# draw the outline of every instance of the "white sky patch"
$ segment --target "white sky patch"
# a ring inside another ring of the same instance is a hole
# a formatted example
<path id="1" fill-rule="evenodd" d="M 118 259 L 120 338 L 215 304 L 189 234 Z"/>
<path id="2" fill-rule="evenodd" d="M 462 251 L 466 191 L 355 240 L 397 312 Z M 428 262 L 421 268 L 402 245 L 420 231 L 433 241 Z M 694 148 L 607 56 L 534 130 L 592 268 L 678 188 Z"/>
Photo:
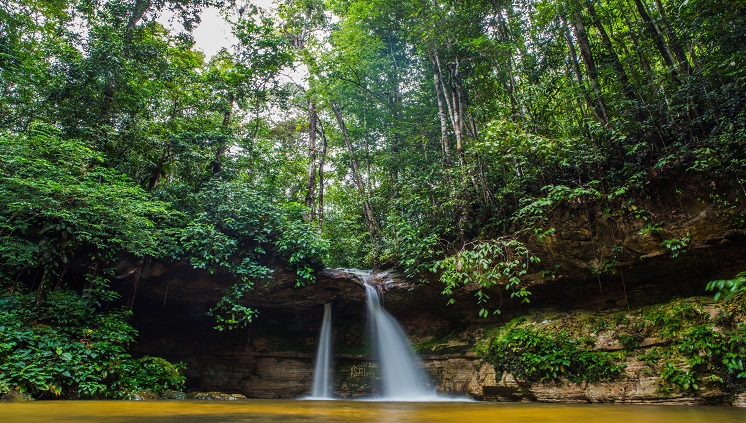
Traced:
<path id="1" fill-rule="evenodd" d="M 224 47 L 231 51 L 231 47 L 237 43 L 237 39 L 232 32 L 229 24 L 221 14 L 217 8 L 210 7 L 202 11 L 200 23 L 193 33 L 195 44 L 194 49 L 204 52 L 206 61 L 208 60 Z M 157 20 L 167 28 L 174 34 L 183 31 L 183 29 L 179 22 L 169 10 L 165 10 Z M 244 0 L 243 3 L 253 4 L 264 9 L 269 9 L 273 8 L 273 0 L 252 0 L 248 1 Z M 242 4 L 239 0 L 238 4 Z"/>
<path id="2" fill-rule="evenodd" d="M 229 48 L 237 43 L 237 39 L 231 31 L 230 26 L 216 8 L 206 8 L 201 15 L 201 22 L 195 30 L 193 34 L 195 41 L 195 50 L 201 50 L 205 55 L 206 60 L 208 60 L 223 48 Z"/>

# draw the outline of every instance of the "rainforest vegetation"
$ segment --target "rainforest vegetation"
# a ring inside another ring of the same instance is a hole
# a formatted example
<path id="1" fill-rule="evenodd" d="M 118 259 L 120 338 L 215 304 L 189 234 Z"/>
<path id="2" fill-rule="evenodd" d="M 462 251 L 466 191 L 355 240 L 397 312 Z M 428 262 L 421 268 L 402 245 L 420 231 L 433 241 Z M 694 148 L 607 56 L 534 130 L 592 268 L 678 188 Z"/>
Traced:
<path id="1" fill-rule="evenodd" d="M 619 218 L 644 220 L 649 231 L 661 230 L 639 204 L 661 185 L 691 182 L 738 228 L 746 226 L 742 204 L 746 197 L 746 3 L 742 0 L 277 0 L 269 10 L 239 0 L 13 0 L 0 4 L 0 337 L 0 393 L 17 386 L 37 396 L 124 397 L 140 389 L 162 390 L 179 386 L 178 366 L 147 356 L 145 368 L 125 352 L 136 334 L 126 321 L 131 300 L 109 290 L 118 260 L 189 262 L 193 268 L 232 274 L 237 282 L 211 311 L 219 330 L 244 327 L 257 313 L 240 301 L 280 268 L 295 274 L 298 285 L 310 284 L 321 267 L 396 267 L 413 280 L 437 272 L 447 293 L 470 281 L 485 287 L 503 283 L 517 299 L 530 299 L 520 277 L 541 260 L 528 245 L 554 231 L 547 212 L 564 204 L 591 202 Z M 209 58 L 195 48 L 193 33 L 205 8 L 221 9 L 237 42 Z M 684 252 L 690 239 L 685 234 L 662 241 L 673 257 Z M 743 276 L 712 287 L 734 296 L 744 288 Z"/>

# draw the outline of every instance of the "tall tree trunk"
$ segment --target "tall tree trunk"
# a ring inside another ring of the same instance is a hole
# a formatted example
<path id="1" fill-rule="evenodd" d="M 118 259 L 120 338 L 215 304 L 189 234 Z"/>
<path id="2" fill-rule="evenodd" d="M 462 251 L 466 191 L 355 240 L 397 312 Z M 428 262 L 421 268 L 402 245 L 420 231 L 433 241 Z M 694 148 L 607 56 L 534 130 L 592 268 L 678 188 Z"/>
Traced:
<path id="1" fill-rule="evenodd" d="M 511 105 L 511 116 L 515 118 L 522 118 L 522 112 L 519 108 L 516 91 L 516 82 L 513 67 L 513 52 L 506 54 L 506 69 L 508 73 L 508 81 L 503 85 L 509 98 Z M 501 43 L 512 43 L 507 27 L 506 19 L 502 11 L 502 7 L 499 1 L 493 1 L 493 6 L 494 18 L 497 24 L 498 33 L 499 39 Z"/>
<path id="2" fill-rule="evenodd" d="M 579 86 L 579 88 L 582 93 L 587 107 L 595 114 L 595 108 L 592 101 L 589 97 L 584 85 L 582 72 L 570 28 L 564 15 L 560 14 L 559 17 L 564 29 L 568 50 L 572 64 L 572 68 Z M 596 115 L 597 119 L 601 120 L 600 116 Z"/>
<path id="3" fill-rule="evenodd" d="M 622 13 L 623 16 L 627 25 L 629 35 L 632 40 L 633 45 L 632 47 L 637 55 L 640 63 L 640 68 L 643 72 L 647 81 L 653 81 L 652 70 L 648 59 L 645 54 L 641 45 L 639 37 L 634 26 L 627 13 Z"/>
<path id="4" fill-rule="evenodd" d="M 443 73 L 439 58 L 436 52 L 434 58 L 438 73 L 441 75 L 440 81 L 445 101 L 456 141 L 456 149 L 462 166 L 466 165 L 465 161 L 463 145 L 463 135 L 461 129 L 461 125 L 457 108 L 457 100 L 453 88 L 448 86 L 442 77 Z"/>
<path id="5" fill-rule="evenodd" d="M 566 42 L 568 46 L 568 51 L 570 55 L 574 73 L 579 84 L 583 87 L 583 80 L 582 73 L 575 46 L 569 26 L 566 19 L 563 15 L 560 15 L 560 19 L 563 25 L 566 38 Z"/>
<path id="6" fill-rule="evenodd" d="M 679 42 L 678 37 L 672 26 L 671 26 L 666 14 L 665 10 L 660 0 L 655 0 L 655 3 L 660 15 L 662 25 L 668 37 L 668 44 L 676 59 L 679 70 L 688 75 L 691 73 L 691 66 L 684 50 Z"/>
<path id="7" fill-rule="evenodd" d="M 312 100 L 309 99 L 309 133 L 308 146 L 309 162 L 308 171 L 307 194 L 304 202 L 310 211 L 309 221 L 313 219 L 315 207 L 316 164 L 317 152 L 316 148 L 317 122 L 317 115 L 315 105 Z"/>
<path id="8" fill-rule="evenodd" d="M 631 84 L 627 74 L 608 34 L 605 28 L 597 15 L 595 8 L 594 3 L 591 1 L 587 3 L 590 16 L 593 24 L 597 29 L 604 45 L 611 58 L 612 65 L 621 83 L 624 94 L 631 102 L 635 102 L 637 99 L 634 88 Z"/>
<path id="9" fill-rule="evenodd" d="M 460 67 L 460 61 L 456 57 L 454 75 L 453 80 L 459 100 L 459 113 L 461 124 L 466 128 L 466 132 L 474 139 L 478 139 L 478 133 L 476 123 L 471 112 L 469 97 L 463 86 L 459 69 Z"/>
<path id="10" fill-rule="evenodd" d="M 595 97 L 596 107 L 595 113 L 599 118 L 602 124 L 605 125 L 608 123 L 608 114 L 606 105 L 603 99 L 601 89 L 598 80 L 598 71 L 593 57 L 589 40 L 580 12 L 575 9 L 572 14 L 573 24 L 573 33 L 578 42 L 582 59 Z"/>
<path id="11" fill-rule="evenodd" d="M 441 79 L 443 79 L 439 68 L 436 64 L 435 57 L 436 52 L 433 50 L 430 55 L 430 59 L 433 69 L 433 77 L 436 94 L 441 134 L 441 146 L 444 160 L 448 161 L 449 151 L 447 128 L 447 120 L 446 113 L 444 109 L 444 105 Z"/>
<path id="12" fill-rule="evenodd" d="M 633 0 L 638 12 L 642 18 L 646 28 L 653 39 L 659 52 L 663 58 L 665 63 L 671 70 L 673 77 L 677 79 L 678 75 L 677 66 L 672 55 L 672 54 L 667 45 L 659 27 L 651 17 L 650 14 L 642 0 Z"/>
<path id="13" fill-rule="evenodd" d="M 348 153 L 350 156 L 351 165 L 353 173 L 353 179 L 361 199 L 363 207 L 363 212 L 364 216 L 371 240 L 371 243 L 375 246 L 380 235 L 380 228 L 375 217 L 371 206 L 368 197 L 359 169 L 350 138 L 340 110 L 337 104 L 332 101 L 331 106 L 343 136 Z"/>
<path id="14" fill-rule="evenodd" d="M 224 131 L 224 138 L 220 140 L 216 148 L 215 156 L 212 165 L 212 175 L 216 174 L 222 171 L 222 164 L 228 148 L 227 134 L 231 123 L 233 107 L 235 100 L 234 94 L 232 92 L 228 94 L 228 105 L 226 109 L 223 113 L 223 119 L 221 125 Z"/>
<path id="15" fill-rule="evenodd" d="M 320 234 L 323 230 L 324 214 L 324 195 L 325 185 L 324 187 L 325 179 L 324 168 L 326 159 L 328 143 L 323 125 L 319 119 L 318 123 L 318 127 L 322 142 L 321 153 L 319 159 L 319 167 L 318 171 L 319 175 L 318 211 L 317 215 L 318 221 L 318 228 Z"/>

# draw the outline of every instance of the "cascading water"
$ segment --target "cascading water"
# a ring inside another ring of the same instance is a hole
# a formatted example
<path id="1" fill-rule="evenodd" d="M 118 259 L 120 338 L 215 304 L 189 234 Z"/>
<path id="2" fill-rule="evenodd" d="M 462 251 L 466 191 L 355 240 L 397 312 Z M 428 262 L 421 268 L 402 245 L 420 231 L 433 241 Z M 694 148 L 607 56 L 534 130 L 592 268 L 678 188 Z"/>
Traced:
<path id="1" fill-rule="evenodd" d="M 332 351 L 331 326 L 331 304 L 327 303 L 324 307 L 324 312 L 321 331 L 317 351 L 311 399 L 332 399 L 331 388 L 331 355 Z"/>
<path id="2" fill-rule="evenodd" d="M 381 373 L 383 388 L 382 399 L 396 401 L 419 401 L 436 399 L 434 392 L 428 390 L 429 380 L 421 366 L 420 361 L 413 351 L 407 337 L 393 316 L 382 307 L 378 293 L 375 288 L 366 282 L 367 304 L 370 329 L 375 345 Z"/>

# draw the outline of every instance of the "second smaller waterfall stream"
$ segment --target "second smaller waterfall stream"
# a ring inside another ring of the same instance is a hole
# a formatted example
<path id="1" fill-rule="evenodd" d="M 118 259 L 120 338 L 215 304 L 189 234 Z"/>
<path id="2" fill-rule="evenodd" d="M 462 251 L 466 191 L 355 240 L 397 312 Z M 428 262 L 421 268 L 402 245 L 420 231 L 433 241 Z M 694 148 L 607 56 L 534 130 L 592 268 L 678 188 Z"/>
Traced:
<path id="1" fill-rule="evenodd" d="M 331 325 L 331 303 L 324 304 L 324 311 L 321 331 L 317 351 L 312 390 L 312 399 L 332 399 L 331 386 L 331 356 L 332 352 Z"/>
<path id="2" fill-rule="evenodd" d="M 424 401 L 436 399 L 434 392 L 428 389 L 429 380 L 411 346 L 406 335 L 393 316 L 382 307 L 378 293 L 374 287 L 365 282 L 370 329 L 375 346 L 380 368 L 382 380 L 382 399 L 393 401 Z"/>

